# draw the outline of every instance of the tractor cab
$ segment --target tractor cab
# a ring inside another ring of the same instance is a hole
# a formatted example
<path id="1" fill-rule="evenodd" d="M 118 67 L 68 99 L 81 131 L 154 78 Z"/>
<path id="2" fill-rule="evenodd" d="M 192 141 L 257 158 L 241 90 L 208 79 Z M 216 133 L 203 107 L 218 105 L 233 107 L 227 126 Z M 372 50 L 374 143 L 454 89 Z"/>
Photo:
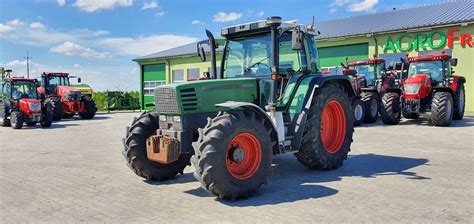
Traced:
<path id="1" fill-rule="evenodd" d="M 374 58 L 372 59 L 367 59 L 354 61 L 350 61 L 346 64 L 349 69 L 353 69 L 357 71 L 357 77 L 361 77 L 364 78 L 365 82 L 365 86 L 369 87 L 370 86 L 375 86 L 378 79 L 379 81 L 385 73 L 386 70 L 385 65 L 385 60 L 380 58 Z"/>
<path id="2" fill-rule="evenodd" d="M 424 76 L 431 81 L 433 86 L 447 86 L 449 79 L 452 74 L 452 66 L 457 66 L 457 59 L 453 58 L 449 55 L 443 54 L 434 54 L 434 55 L 411 57 L 408 58 L 408 79 L 413 79 L 418 76 Z M 406 80 L 409 82 L 412 80 Z"/>
<path id="3" fill-rule="evenodd" d="M 45 72 L 41 74 L 41 85 L 38 89 L 41 95 L 47 94 L 47 95 L 51 94 L 58 95 L 62 94 L 59 92 L 64 92 L 70 90 L 76 89 L 71 87 L 70 78 L 76 78 L 73 76 L 71 76 L 67 73 L 57 72 L 53 73 Z M 78 83 L 80 83 L 82 79 L 78 78 Z"/>

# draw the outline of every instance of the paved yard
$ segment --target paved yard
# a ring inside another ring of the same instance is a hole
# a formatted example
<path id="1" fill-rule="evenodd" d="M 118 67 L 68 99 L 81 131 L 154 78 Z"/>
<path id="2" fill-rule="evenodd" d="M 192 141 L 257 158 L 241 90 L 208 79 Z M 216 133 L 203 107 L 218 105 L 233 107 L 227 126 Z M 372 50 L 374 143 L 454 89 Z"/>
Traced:
<path id="1" fill-rule="evenodd" d="M 51 129 L 38 128 L 18 130 L 0 127 L 0 223 L 37 222 L 182 222 L 263 222 L 267 223 L 282 222 L 408 222 L 474 222 L 474 153 L 474 116 L 468 116 L 464 121 L 455 121 L 453 127 L 441 128 L 428 126 L 426 117 L 420 121 L 404 121 L 401 125 L 388 127 L 379 123 L 357 128 L 351 155 L 342 168 L 334 171 L 322 172 L 311 171 L 300 165 L 292 155 L 279 156 L 268 186 L 263 187 L 259 196 L 235 202 L 222 201 L 209 196 L 194 179 L 191 166 L 187 168 L 185 174 L 166 182 L 146 182 L 134 175 L 125 164 L 121 151 L 125 127 L 137 113 L 99 114 L 96 119 L 88 121 L 68 120 L 53 124 Z"/>

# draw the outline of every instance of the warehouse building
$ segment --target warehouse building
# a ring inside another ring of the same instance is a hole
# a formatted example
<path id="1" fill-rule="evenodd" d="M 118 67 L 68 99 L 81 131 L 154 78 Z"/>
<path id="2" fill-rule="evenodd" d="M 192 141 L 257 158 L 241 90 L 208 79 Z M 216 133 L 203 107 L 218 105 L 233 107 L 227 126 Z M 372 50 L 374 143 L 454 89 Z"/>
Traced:
<path id="1" fill-rule="evenodd" d="M 469 0 L 440 3 L 395 10 L 325 21 L 317 22 L 316 27 L 321 33 L 317 38 L 317 42 L 320 64 L 323 69 L 328 69 L 338 66 L 347 57 L 351 60 L 363 59 L 376 55 L 385 59 L 389 62 L 398 61 L 401 57 L 423 55 L 435 53 L 442 51 L 458 59 L 458 65 L 454 69 L 456 74 L 466 77 L 466 111 L 474 112 L 474 74 L 473 70 L 474 56 L 473 41 L 474 29 L 474 2 Z M 209 70 L 210 62 L 201 62 L 196 53 L 196 42 L 134 59 L 139 65 L 141 69 L 141 107 L 148 110 L 145 104 L 153 101 L 153 91 L 156 86 L 166 83 L 181 82 L 200 77 L 204 72 Z M 218 50 L 218 60 L 222 55 L 222 46 Z"/>

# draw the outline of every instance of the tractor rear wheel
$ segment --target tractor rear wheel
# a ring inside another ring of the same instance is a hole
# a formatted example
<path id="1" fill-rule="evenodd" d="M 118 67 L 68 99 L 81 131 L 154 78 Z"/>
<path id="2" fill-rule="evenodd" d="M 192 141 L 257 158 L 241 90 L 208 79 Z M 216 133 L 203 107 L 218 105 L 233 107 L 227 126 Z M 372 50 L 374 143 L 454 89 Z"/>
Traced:
<path id="1" fill-rule="evenodd" d="M 93 99 L 86 97 L 84 97 L 81 101 L 84 103 L 85 107 L 84 111 L 79 113 L 79 115 L 81 118 L 82 119 L 91 119 L 95 116 L 97 109 L 94 101 L 93 100 Z"/>
<path id="2" fill-rule="evenodd" d="M 190 159 L 195 168 L 194 176 L 200 181 L 202 187 L 213 195 L 223 198 L 234 200 L 241 198 L 246 198 L 258 192 L 261 185 L 267 183 L 267 178 L 271 172 L 271 166 L 273 150 L 277 145 L 275 135 L 272 135 L 272 126 L 262 117 L 253 112 L 248 111 L 240 112 L 234 111 L 230 113 L 220 113 L 213 119 L 208 118 L 208 124 L 202 129 L 198 129 L 199 137 L 197 141 L 192 143 L 196 154 Z"/>
<path id="3" fill-rule="evenodd" d="M 365 104 L 365 108 L 364 123 L 374 123 L 377 121 L 379 109 L 379 97 L 377 93 L 373 92 L 363 92 L 362 95 L 362 100 Z"/>
<path id="4" fill-rule="evenodd" d="M 462 84 L 458 86 L 458 90 L 455 95 L 454 98 L 454 110 L 453 119 L 455 120 L 459 120 L 463 119 L 465 108 L 465 91 L 464 84 Z"/>
<path id="5" fill-rule="evenodd" d="M 350 150 L 354 130 L 353 127 L 353 112 L 347 95 L 338 84 L 329 84 L 318 90 L 314 95 L 304 129 L 301 146 L 298 152 L 294 154 L 300 163 L 312 169 L 329 170 L 337 168 L 342 165 L 344 160 L 347 159 L 347 155 Z"/>
<path id="6" fill-rule="evenodd" d="M 365 110 L 363 101 L 358 98 L 355 98 L 352 103 L 352 105 L 354 113 L 354 126 L 359 126 L 362 124 L 364 116 Z"/>
<path id="7" fill-rule="evenodd" d="M 48 97 L 45 103 L 49 103 L 52 105 L 53 111 L 53 121 L 58 121 L 62 119 L 64 113 L 62 104 L 59 97 Z"/>
<path id="8" fill-rule="evenodd" d="M 380 112 L 383 123 L 389 125 L 395 125 L 399 123 L 400 121 L 401 116 L 400 107 L 400 97 L 398 93 L 392 92 L 388 92 L 383 95 L 382 99 L 382 103 L 380 107 Z"/>
<path id="9" fill-rule="evenodd" d="M 11 126 L 13 129 L 21 129 L 23 126 L 24 120 L 23 113 L 20 111 L 13 111 L 10 116 L 10 120 Z"/>
<path id="10" fill-rule="evenodd" d="M 5 127 L 9 127 L 11 126 L 10 121 L 8 118 L 7 120 L 8 116 L 8 112 L 6 107 L 4 110 L 4 111 L 2 126 Z"/>
<path id="11" fill-rule="evenodd" d="M 45 127 L 49 127 L 52 125 L 53 117 L 53 110 L 52 105 L 48 103 L 47 105 L 46 103 L 42 110 L 41 120 L 40 122 L 41 126 L 47 128 Z"/>
<path id="12" fill-rule="evenodd" d="M 127 128 L 126 136 L 123 140 L 125 150 L 122 152 L 126 160 L 128 166 L 139 176 L 147 179 L 148 180 L 156 180 L 161 181 L 174 178 L 178 173 L 182 174 L 185 167 L 190 164 L 189 161 L 191 155 L 181 154 L 178 160 L 169 164 L 164 164 L 149 160 L 147 156 L 146 147 L 146 140 L 151 136 L 156 133 L 156 131 L 159 127 L 159 114 L 156 112 L 145 112 L 132 122 L 131 126 Z"/>
<path id="13" fill-rule="evenodd" d="M 453 98 L 451 93 L 447 92 L 435 92 L 432 100 L 431 109 L 431 121 L 434 126 L 450 126 L 453 116 Z"/>
<path id="14" fill-rule="evenodd" d="M 421 114 L 410 112 L 403 112 L 402 115 L 403 113 L 403 117 L 405 117 L 407 119 L 418 119 L 420 115 Z"/>

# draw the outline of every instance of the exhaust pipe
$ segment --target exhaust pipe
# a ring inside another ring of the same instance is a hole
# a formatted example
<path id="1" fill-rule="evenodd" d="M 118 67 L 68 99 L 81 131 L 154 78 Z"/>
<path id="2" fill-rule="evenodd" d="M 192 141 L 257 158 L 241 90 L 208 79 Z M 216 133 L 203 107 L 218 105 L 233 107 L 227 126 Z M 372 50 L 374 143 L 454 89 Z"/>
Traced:
<path id="1" fill-rule="evenodd" d="M 210 73 L 211 79 L 214 79 L 219 78 L 221 77 L 217 77 L 217 73 L 216 58 L 216 51 L 217 45 L 216 47 L 215 39 L 213 35 L 210 31 L 206 29 L 206 34 L 208 38 L 209 42 L 211 59 L 211 68 Z"/>

